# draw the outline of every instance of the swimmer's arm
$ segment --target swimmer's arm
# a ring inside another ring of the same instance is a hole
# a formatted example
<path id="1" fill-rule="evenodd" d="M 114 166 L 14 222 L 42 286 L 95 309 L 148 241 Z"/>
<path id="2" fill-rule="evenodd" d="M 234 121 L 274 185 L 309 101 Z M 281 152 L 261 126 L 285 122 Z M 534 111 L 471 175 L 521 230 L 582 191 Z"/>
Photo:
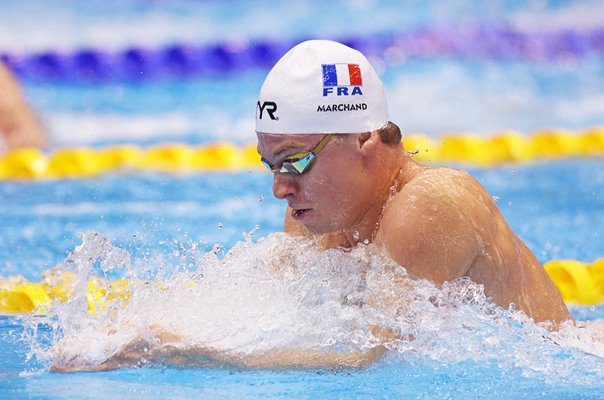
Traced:
<path id="1" fill-rule="evenodd" d="M 165 343 L 161 352 L 164 364 L 186 366 L 230 368 L 269 369 L 318 369 L 357 368 L 366 366 L 378 360 L 386 351 L 385 347 L 377 346 L 367 351 L 357 351 L 349 353 L 340 353 L 307 349 L 276 349 L 254 354 L 243 354 L 235 352 L 226 352 L 204 347 L 184 348 L 177 346 L 183 340 L 176 335 L 162 330 L 155 329 L 157 336 L 161 342 Z"/>
<path id="2" fill-rule="evenodd" d="M 367 351 L 358 351 L 344 354 L 306 349 L 277 349 L 255 354 L 244 354 L 233 352 L 218 351 L 209 347 L 182 347 L 183 338 L 175 334 L 167 332 L 161 329 L 153 328 L 154 337 L 137 338 L 127 344 L 103 362 L 95 365 L 82 364 L 73 359 L 64 360 L 60 354 L 49 370 L 56 372 L 105 371 L 123 368 L 136 367 L 148 364 L 163 363 L 161 364 L 188 367 L 270 369 L 318 369 L 357 368 L 366 366 L 378 360 L 385 352 L 385 347 L 377 346 Z"/>
<path id="3" fill-rule="evenodd" d="M 384 346 L 377 346 L 367 351 L 357 351 L 346 354 L 305 349 L 276 349 L 256 354 L 243 354 L 228 352 L 218 352 L 204 348 L 181 350 L 176 349 L 164 358 L 164 363 L 175 365 L 208 367 L 262 369 L 327 369 L 350 368 L 359 368 L 367 366 L 375 362 L 384 354 L 385 350 Z"/>
<path id="4" fill-rule="evenodd" d="M 340 353 L 298 349 L 277 349 L 252 355 L 229 352 L 222 352 L 209 348 L 183 348 L 168 345 L 159 350 L 150 350 L 144 342 L 138 342 L 129 345 L 122 351 L 96 366 L 85 367 L 54 364 L 50 370 L 54 372 L 98 371 L 107 371 L 116 369 L 141 366 L 149 363 L 160 362 L 165 365 L 205 368 L 221 368 L 272 369 L 324 369 L 357 368 L 365 367 L 379 360 L 386 351 L 384 346 L 377 346 L 367 351 L 358 351 L 344 354 Z"/>
<path id="5" fill-rule="evenodd" d="M 182 348 L 176 344 L 184 342 L 177 335 L 161 330 L 155 329 L 158 339 L 165 344 L 161 352 L 163 363 L 172 365 L 223 368 L 278 369 L 322 369 L 359 368 L 367 366 L 379 360 L 386 352 L 386 346 L 378 345 L 366 351 L 360 350 L 348 353 L 341 353 L 308 349 L 273 349 L 260 353 L 248 354 L 220 351 L 206 347 Z M 375 329 L 373 333 L 382 338 L 386 330 Z"/>

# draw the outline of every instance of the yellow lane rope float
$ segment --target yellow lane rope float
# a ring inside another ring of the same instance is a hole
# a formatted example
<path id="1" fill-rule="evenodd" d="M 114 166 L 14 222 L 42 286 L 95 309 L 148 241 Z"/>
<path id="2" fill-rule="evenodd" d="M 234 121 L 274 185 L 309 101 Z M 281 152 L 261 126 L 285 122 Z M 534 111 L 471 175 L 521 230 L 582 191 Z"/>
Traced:
<path id="1" fill-rule="evenodd" d="M 237 171 L 261 168 L 255 145 L 240 147 L 227 143 L 217 143 L 212 145 L 198 147 L 182 144 L 163 144 L 147 148 L 126 145 L 107 148 L 69 148 L 57 150 L 50 154 L 31 148 L 14 150 L 0 157 L 0 180 L 19 180 L 87 178 L 118 170 L 151 171 L 173 173 L 182 172 Z M 474 134 L 464 133 L 444 135 L 438 142 L 424 134 L 405 134 L 403 141 L 406 149 L 415 159 L 425 162 L 458 162 L 484 166 L 491 166 L 504 163 L 528 162 L 533 160 L 571 157 L 604 156 L 604 126 L 579 132 L 562 130 L 536 131 L 529 137 L 514 131 L 507 131 L 486 138 Z"/>
<path id="2" fill-rule="evenodd" d="M 47 313 L 54 301 L 66 302 L 73 294 L 77 276 L 71 272 L 64 272 L 48 271 L 40 282 L 36 283 L 31 282 L 22 277 L 16 276 L 0 281 L 0 314 L 27 313 L 33 312 L 41 314 Z M 604 257 L 590 264 L 586 264 L 573 260 L 556 260 L 547 262 L 544 266 L 557 287 L 560 291 L 565 302 L 571 304 L 592 305 L 604 302 Z M 117 302 L 122 306 L 126 306 L 130 296 L 129 281 L 125 279 L 109 280 L 98 278 L 87 281 L 86 297 L 88 304 L 88 312 L 93 313 L 107 309 L 109 304 Z"/>

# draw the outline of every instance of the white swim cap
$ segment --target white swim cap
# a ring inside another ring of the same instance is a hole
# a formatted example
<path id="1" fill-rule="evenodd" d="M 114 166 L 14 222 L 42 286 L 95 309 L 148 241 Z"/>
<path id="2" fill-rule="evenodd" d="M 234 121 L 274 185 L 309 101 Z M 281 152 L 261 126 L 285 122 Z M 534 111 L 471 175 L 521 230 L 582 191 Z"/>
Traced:
<path id="1" fill-rule="evenodd" d="M 300 43 L 288 51 L 276 64 L 269 73 L 260 91 L 256 108 L 256 132 L 282 134 L 298 134 L 357 133 L 370 132 L 381 128 L 388 123 L 388 115 L 387 102 L 383 86 L 377 74 L 365 56 L 358 51 L 337 42 L 325 40 L 311 40 Z"/>

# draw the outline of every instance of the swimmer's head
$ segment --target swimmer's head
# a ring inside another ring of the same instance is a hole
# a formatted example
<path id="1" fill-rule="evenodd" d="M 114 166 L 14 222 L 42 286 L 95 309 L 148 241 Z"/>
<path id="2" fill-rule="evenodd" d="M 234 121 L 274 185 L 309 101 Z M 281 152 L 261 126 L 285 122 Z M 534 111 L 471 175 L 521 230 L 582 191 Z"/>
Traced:
<path id="1" fill-rule="evenodd" d="M 345 134 L 371 132 L 386 126 L 388 122 L 387 102 L 383 86 L 377 74 L 365 56 L 358 51 L 337 42 L 325 40 L 311 40 L 300 43 L 287 52 L 277 63 L 269 73 L 260 91 L 256 108 L 256 132 L 261 133 L 286 134 Z"/>

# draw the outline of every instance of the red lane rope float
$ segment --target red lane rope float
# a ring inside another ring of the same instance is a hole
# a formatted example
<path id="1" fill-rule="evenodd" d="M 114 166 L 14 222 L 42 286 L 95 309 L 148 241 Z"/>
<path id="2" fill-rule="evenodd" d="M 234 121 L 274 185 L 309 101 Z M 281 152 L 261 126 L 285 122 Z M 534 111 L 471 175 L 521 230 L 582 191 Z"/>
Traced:
<path id="1" fill-rule="evenodd" d="M 32 312 L 42 314 L 47 313 L 54 302 L 66 302 L 74 293 L 77 277 L 73 272 L 50 270 L 44 273 L 42 281 L 35 283 L 31 282 L 22 277 L 14 276 L 4 280 L 0 280 L 0 314 L 28 313 Z M 590 264 L 583 263 L 575 260 L 555 260 L 545 263 L 544 267 L 559 290 L 565 302 L 571 304 L 592 305 L 604 302 L 604 257 Z M 130 282 L 125 279 L 109 280 L 95 277 L 87 282 L 86 295 L 89 313 L 95 313 L 115 306 L 126 307 L 130 297 Z"/>
<path id="2" fill-rule="evenodd" d="M 143 148 L 135 146 L 118 146 L 107 148 L 80 148 L 60 149 L 48 154 L 36 149 L 27 148 L 11 151 L 0 158 L 0 180 L 19 180 L 87 178 L 118 170 L 149 171 L 172 173 L 182 172 L 237 171 L 261 168 L 255 145 L 239 147 L 229 143 L 218 143 L 200 147 L 175 143 Z M 513 131 L 504 132 L 487 138 L 465 133 L 444 135 L 439 143 L 426 135 L 418 134 L 404 135 L 403 142 L 407 151 L 418 161 L 429 162 L 447 162 L 464 163 L 487 167 L 503 163 L 514 163 L 527 162 L 538 159 L 551 159 L 569 157 L 604 156 L 604 127 L 578 132 L 572 132 L 563 130 L 537 131 L 530 138 Z"/>

